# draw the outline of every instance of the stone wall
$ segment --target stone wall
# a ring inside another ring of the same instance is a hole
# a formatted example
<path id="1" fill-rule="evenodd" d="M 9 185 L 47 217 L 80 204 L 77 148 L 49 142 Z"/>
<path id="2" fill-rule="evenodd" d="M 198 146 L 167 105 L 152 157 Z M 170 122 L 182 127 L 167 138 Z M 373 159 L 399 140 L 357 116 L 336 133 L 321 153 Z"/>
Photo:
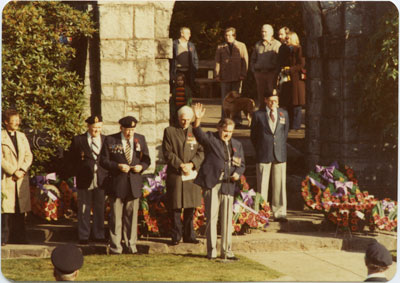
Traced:
<path id="1" fill-rule="evenodd" d="M 362 189 L 369 190 L 379 196 L 397 197 L 397 148 L 387 144 L 381 144 L 373 134 L 360 131 L 357 125 L 357 108 L 363 105 L 357 105 L 357 96 L 362 95 L 355 87 L 353 78 L 358 60 L 362 60 L 359 55 L 368 39 L 369 34 L 373 32 L 377 22 L 384 9 L 382 3 L 354 2 L 303 2 L 303 15 L 307 38 L 305 47 L 308 73 L 307 90 L 306 139 L 307 152 L 309 169 L 313 169 L 315 164 L 328 165 L 335 160 L 342 164 L 347 164 L 355 169 Z"/>
<path id="2" fill-rule="evenodd" d="M 93 99 L 101 104 L 101 112 L 104 121 L 103 134 L 111 134 L 120 131 L 118 120 L 130 114 L 140 120 L 135 131 L 145 136 L 149 147 L 152 163 L 147 172 L 152 172 L 159 157 L 164 128 L 169 125 L 169 64 L 168 59 L 172 57 L 172 41 L 169 37 L 169 28 L 174 2 L 148 1 L 131 1 L 123 2 L 99 1 L 93 8 L 99 24 L 99 37 L 92 39 L 89 45 L 91 49 L 86 74 L 86 93 L 89 101 L 88 105 L 94 106 Z M 100 47 L 96 55 L 96 45 Z M 96 94 L 95 84 L 97 84 L 98 94 Z M 100 71 L 95 73 L 96 67 Z"/>

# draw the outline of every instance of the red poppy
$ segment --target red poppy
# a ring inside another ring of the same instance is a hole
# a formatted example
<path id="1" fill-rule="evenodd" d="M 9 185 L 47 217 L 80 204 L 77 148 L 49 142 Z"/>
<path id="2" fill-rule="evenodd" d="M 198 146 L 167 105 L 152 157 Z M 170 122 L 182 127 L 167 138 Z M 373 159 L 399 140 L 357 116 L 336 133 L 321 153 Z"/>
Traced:
<path id="1" fill-rule="evenodd" d="M 352 231 L 357 231 L 357 226 L 352 225 L 351 228 Z"/>
<path id="2" fill-rule="evenodd" d="M 285 115 L 281 112 L 279 112 L 279 115 L 282 117 Z"/>
<path id="3" fill-rule="evenodd" d="M 235 225 L 235 231 L 238 232 L 241 230 L 241 229 L 239 225 Z"/>
<path id="4" fill-rule="evenodd" d="M 237 151 L 235 147 L 233 147 L 233 151 L 236 152 Z"/>

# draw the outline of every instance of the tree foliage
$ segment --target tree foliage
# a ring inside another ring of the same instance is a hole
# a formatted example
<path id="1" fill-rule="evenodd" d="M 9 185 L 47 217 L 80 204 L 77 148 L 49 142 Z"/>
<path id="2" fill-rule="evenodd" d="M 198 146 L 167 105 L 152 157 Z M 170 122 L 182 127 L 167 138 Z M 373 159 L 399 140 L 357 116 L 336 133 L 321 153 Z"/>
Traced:
<path id="1" fill-rule="evenodd" d="M 356 78 L 357 84 L 360 90 L 359 101 L 360 108 L 359 117 L 359 124 L 370 131 L 372 131 L 379 137 L 386 142 L 397 142 L 398 114 L 398 44 L 399 28 L 398 13 L 397 8 L 393 7 L 382 18 L 377 27 L 376 32 L 369 37 L 364 50 L 361 54 L 358 67 Z"/>
<path id="2" fill-rule="evenodd" d="M 49 2 L 45 1 L 31 2 L 18 1 L 8 3 L 3 9 L 2 58 L 2 110 L 12 107 L 17 109 L 22 117 L 22 129 L 32 129 L 47 133 L 50 143 L 39 149 L 33 149 L 34 161 L 31 174 L 42 174 L 47 171 L 59 147 L 66 149 L 72 136 L 82 129 L 82 122 L 81 115 L 83 108 L 83 83 L 76 73 L 68 69 L 68 64 L 76 52 L 71 46 L 60 41 L 60 36 L 69 37 L 90 36 L 95 30 L 89 13 L 81 12 L 66 4 L 59 2 Z"/>

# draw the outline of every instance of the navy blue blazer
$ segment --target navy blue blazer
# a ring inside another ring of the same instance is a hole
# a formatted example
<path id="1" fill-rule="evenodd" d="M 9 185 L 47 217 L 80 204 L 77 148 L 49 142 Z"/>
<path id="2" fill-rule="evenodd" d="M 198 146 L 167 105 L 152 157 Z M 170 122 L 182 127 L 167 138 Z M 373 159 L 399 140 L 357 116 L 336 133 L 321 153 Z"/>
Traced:
<path id="1" fill-rule="evenodd" d="M 218 132 L 210 132 L 204 133 L 200 127 L 193 128 L 193 133 L 198 141 L 205 149 L 205 158 L 202 164 L 197 177 L 193 182 L 206 189 L 211 189 L 220 182 L 220 177 L 223 172 L 226 180 L 222 182 L 221 193 L 224 194 L 228 194 L 233 196 L 236 188 L 237 182 L 225 182 L 235 171 L 239 176 L 243 174 L 245 170 L 245 161 L 243 148 L 241 142 L 235 139 L 231 139 L 233 151 L 232 163 L 229 167 L 227 160 L 226 162 L 224 152 L 225 142 L 220 139 Z M 234 159 L 241 163 L 237 165 Z"/>
<path id="2" fill-rule="evenodd" d="M 134 135 L 134 152 L 131 164 L 128 163 L 124 153 L 124 149 L 121 138 L 121 132 L 107 136 L 103 147 L 101 153 L 102 158 L 100 164 L 109 171 L 111 179 L 109 189 L 107 190 L 107 194 L 114 197 L 123 199 L 130 196 L 130 191 L 135 199 L 141 197 L 143 184 L 141 173 L 149 167 L 150 163 L 150 159 L 148 147 L 144 136 L 136 133 Z M 127 164 L 131 166 L 142 164 L 143 168 L 142 171 L 138 173 L 134 173 L 131 169 L 128 173 L 121 172 L 118 167 L 118 164 Z"/>
<path id="3" fill-rule="evenodd" d="M 87 132 L 80 135 L 75 136 L 72 140 L 72 142 L 67 154 L 67 160 L 68 172 L 69 176 L 76 176 L 77 188 L 82 190 L 88 189 L 92 182 L 93 181 L 95 164 L 97 164 L 97 180 L 98 188 L 102 188 L 104 181 L 107 176 L 107 170 L 100 165 L 101 158 L 100 154 L 96 161 L 93 156 L 91 148 L 88 142 Z M 101 147 L 103 147 L 105 139 L 105 135 L 101 135 Z"/>
<path id="4" fill-rule="evenodd" d="M 259 110 L 254 112 L 251 125 L 250 137 L 256 152 L 256 159 L 257 163 L 283 162 L 287 162 L 287 148 L 286 144 L 289 130 L 289 119 L 287 111 L 281 108 L 277 108 L 278 118 L 277 124 L 274 134 L 269 126 L 266 109 Z"/>
<path id="5" fill-rule="evenodd" d="M 198 61 L 199 63 L 197 52 L 195 46 L 192 42 L 188 41 L 189 59 L 189 70 L 190 78 L 186 78 L 186 83 L 190 83 L 190 85 L 193 85 L 194 83 L 195 76 L 198 69 Z M 177 71 L 176 62 L 176 57 L 177 59 L 179 40 L 177 39 L 173 41 L 173 59 L 170 60 L 170 79 L 175 81 L 176 77 L 176 69 Z"/>

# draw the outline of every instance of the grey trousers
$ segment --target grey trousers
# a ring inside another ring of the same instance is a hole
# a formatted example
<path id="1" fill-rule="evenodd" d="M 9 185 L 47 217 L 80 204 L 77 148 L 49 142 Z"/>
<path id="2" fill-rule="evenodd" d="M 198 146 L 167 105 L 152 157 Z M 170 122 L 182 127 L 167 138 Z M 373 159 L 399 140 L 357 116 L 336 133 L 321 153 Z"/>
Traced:
<path id="1" fill-rule="evenodd" d="M 217 225 L 219 212 L 221 209 L 221 257 L 227 256 L 228 257 L 233 257 L 234 255 L 231 249 L 232 245 L 232 231 L 233 233 L 232 218 L 233 196 L 225 195 L 220 193 L 221 184 L 218 184 L 210 190 L 206 190 L 204 194 L 205 208 L 207 223 L 206 229 L 207 243 L 207 257 L 212 258 L 217 257 L 217 251 L 216 247 L 217 243 Z"/>
<path id="2" fill-rule="evenodd" d="M 137 239 L 137 225 L 139 202 L 139 198 L 133 199 L 128 201 L 117 198 L 110 198 L 111 209 L 110 230 L 110 252 L 121 254 L 123 250 L 121 243 L 122 236 L 129 253 L 136 253 L 137 251 L 136 247 Z"/>
<path id="3" fill-rule="evenodd" d="M 264 200 L 268 201 L 268 195 L 269 183 L 270 175 L 272 175 L 272 209 L 274 218 L 286 217 L 287 209 L 286 186 L 286 162 L 281 163 L 257 163 L 256 166 L 257 188 L 257 192 L 260 193 Z"/>
<path id="4" fill-rule="evenodd" d="M 90 214 L 92 208 L 93 210 L 93 225 L 92 234 L 95 239 L 105 239 L 104 228 L 104 203 L 105 201 L 104 190 L 96 188 L 92 190 L 78 190 L 78 234 L 79 240 L 88 240 L 90 235 L 91 227 L 91 216 Z"/>

